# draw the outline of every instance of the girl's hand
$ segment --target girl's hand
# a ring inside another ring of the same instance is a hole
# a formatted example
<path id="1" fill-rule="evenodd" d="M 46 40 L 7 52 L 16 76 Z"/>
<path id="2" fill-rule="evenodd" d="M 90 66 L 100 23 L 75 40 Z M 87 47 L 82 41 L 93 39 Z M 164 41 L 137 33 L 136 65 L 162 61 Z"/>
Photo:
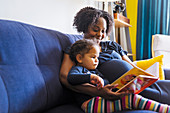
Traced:
<path id="1" fill-rule="evenodd" d="M 90 78 L 90 82 L 93 84 L 96 84 L 98 89 L 101 89 L 104 85 L 104 81 L 101 77 L 96 75 L 97 74 L 91 74 Z"/>

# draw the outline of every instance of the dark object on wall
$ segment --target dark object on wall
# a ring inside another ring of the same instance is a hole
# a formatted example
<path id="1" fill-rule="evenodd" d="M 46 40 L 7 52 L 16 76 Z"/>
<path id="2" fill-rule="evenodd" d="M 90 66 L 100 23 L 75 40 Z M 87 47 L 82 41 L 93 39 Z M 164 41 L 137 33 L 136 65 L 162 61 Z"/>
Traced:
<path id="1" fill-rule="evenodd" d="M 124 11 L 126 7 L 125 4 L 117 1 L 115 2 L 113 2 L 113 13 L 120 13 Z"/>

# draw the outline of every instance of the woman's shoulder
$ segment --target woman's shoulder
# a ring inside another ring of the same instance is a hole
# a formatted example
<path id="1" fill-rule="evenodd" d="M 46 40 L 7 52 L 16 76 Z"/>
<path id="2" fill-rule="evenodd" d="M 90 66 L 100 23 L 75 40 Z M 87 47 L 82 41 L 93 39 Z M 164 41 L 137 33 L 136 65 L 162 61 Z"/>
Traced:
<path id="1" fill-rule="evenodd" d="M 100 45 L 103 51 L 103 49 L 105 50 L 109 50 L 112 49 L 110 50 L 115 49 L 113 50 L 120 48 L 120 46 L 117 42 L 113 41 L 103 41 L 99 43 L 101 44 Z"/>
<path id="2" fill-rule="evenodd" d="M 101 41 L 100 44 L 101 46 L 105 45 L 109 45 L 108 46 L 110 45 L 111 46 L 115 45 L 114 46 L 120 45 L 116 42 L 114 41 Z"/>

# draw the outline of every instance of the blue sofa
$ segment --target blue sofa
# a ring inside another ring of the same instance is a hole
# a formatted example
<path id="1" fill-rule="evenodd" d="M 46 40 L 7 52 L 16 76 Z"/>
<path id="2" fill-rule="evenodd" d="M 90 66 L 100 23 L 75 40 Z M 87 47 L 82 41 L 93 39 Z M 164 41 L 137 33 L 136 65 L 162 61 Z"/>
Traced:
<path id="1" fill-rule="evenodd" d="M 70 45 L 74 42 L 83 37 L 79 35 L 64 34 L 60 32 L 43 28 L 38 27 L 23 23 L 14 21 L 4 20 L 0 20 L 0 113 L 84 113 L 76 104 L 76 103 L 72 97 L 72 92 L 66 88 L 60 83 L 59 78 L 59 73 L 62 60 L 63 56 L 63 49 Z M 122 111 L 125 113 L 137 113 L 144 112 L 142 113 L 150 112 L 152 111 L 138 110 L 140 111 L 135 110 L 131 111 Z"/>

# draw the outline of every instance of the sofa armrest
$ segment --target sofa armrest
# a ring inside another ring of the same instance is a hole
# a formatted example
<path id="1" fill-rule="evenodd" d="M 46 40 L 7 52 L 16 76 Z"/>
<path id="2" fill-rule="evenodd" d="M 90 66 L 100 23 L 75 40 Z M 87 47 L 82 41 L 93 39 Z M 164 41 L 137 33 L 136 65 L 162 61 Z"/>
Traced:
<path id="1" fill-rule="evenodd" d="M 164 68 L 165 80 L 170 80 L 170 68 Z"/>

